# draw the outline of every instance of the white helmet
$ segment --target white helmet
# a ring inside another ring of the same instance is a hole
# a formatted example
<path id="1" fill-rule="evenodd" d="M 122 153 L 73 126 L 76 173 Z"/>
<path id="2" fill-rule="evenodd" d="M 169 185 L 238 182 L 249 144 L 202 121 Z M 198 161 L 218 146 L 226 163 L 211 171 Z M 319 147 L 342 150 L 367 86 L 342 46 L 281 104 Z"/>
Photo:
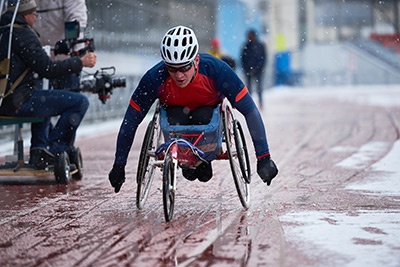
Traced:
<path id="1" fill-rule="evenodd" d="M 199 50 L 198 42 L 193 30 L 184 26 L 177 26 L 167 31 L 163 38 L 161 42 L 161 52 L 162 58 L 167 65 L 181 65 L 186 64 L 193 61 L 197 55 Z"/>

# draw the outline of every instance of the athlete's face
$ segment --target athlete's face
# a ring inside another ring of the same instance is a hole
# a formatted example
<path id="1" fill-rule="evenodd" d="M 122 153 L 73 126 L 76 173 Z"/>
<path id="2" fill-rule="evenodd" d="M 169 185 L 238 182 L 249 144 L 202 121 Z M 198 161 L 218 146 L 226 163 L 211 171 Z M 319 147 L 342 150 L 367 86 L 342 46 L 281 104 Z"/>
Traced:
<path id="1" fill-rule="evenodd" d="M 192 80 L 196 73 L 199 61 L 199 56 L 198 54 L 194 61 L 188 64 L 180 66 L 174 67 L 168 66 L 166 67 L 171 77 L 177 86 L 183 88 L 187 86 Z"/>

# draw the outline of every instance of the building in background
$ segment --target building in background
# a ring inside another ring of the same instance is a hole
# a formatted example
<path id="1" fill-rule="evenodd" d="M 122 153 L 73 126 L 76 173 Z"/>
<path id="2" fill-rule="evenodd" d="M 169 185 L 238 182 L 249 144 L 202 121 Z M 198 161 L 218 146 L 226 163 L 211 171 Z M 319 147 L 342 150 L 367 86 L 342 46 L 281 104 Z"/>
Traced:
<path id="1" fill-rule="evenodd" d="M 177 25 L 183 25 L 191 27 L 195 30 L 201 47 L 205 52 L 208 47 L 210 40 L 215 34 L 215 23 L 216 18 L 217 2 L 212 0 L 203 0 L 199 1 L 187 0 L 151 0 L 147 1 L 127 0 L 121 0 L 117 1 L 113 0 L 101 1 L 87 0 L 89 15 L 89 19 L 88 34 L 94 38 L 98 49 L 127 52 L 143 55 L 153 55 L 159 52 L 160 39 L 165 33 L 170 28 Z"/>
<path id="2" fill-rule="evenodd" d="M 399 0 L 348 0 L 344 1 L 334 0 L 148 0 L 144 1 L 132 0 L 87 0 L 88 12 L 88 25 L 85 36 L 93 38 L 98 52 L 106 52 L 111 55 L 102 55 L 98 61 L 105 60 L 105 68 L 120 61 L 124 63 L 117 66 L 117 76 L 125 68 L 131 76 L 125 73 L 128 87 L 115 90 L 113 95 L 106 105 L 101 104 L 96 95 L 91 95 L 91 104 L 85 120 L 102 121 L 111 118 L 118 118 L 125 112 L 126 102 L 138 80 L 138 73 L 143 73 L 151 60 L 160 60 L 159 52 L 160 38 L 171 27 L 177 25 L 187 25 L 195 30 L 200 43 L 201 52 L 206 52 L 211 39 L 217 37 L 228 54 L 238 60 L 240 47 L 244 40 L 246 30 L 251 26 L 259 31 L 264 42 L 268 44 L 268 51 L 270 58 L 265 81 L 265 87 L 273 86 L 276 64 L 273 58 L 282 53 L 286 56 L 284 65 L 289 73 L 298 75 L 300 82 L 291 81 L 293 85 L 301 84 L 308 86 L 372 84 L 400 84 L 400 43 Z M 111 54 L 116 52 L 124 55 L 115 56 Z M 236 67 L 239 74 L 241 66 Z"/>
<path id="3" fill-rule="evenodd" d="M 277 68 L 273 58 L 283 52 L 288 65 L 288 71 L 301 77 L 304 85 L 371 83 L 400 83 L 400 69 L 398 55 L 393 55 L 400 43 L 399 32 L 399 0 L 348 0 L 344 1 L 326 0 L 163 0 L 135 1 L 137 0 L 101 1 L 87 0 L 89 12 L 89 23 L 87 36 L 93 37 L 98 50 L 127 52 L 131 54 L 159 56 L 159 38 L 172 26 L 183 24 L 193 28 L 198 36 L 201 52 L 206 52 L 211 39 L 216 37 L 221 41 L 221 45 L 238 63 L 240 47 L 244 41 L 246 30 L 250 27 L 257 29 L 262 40 L 267 44 L 270 57 L 266 81 L 273 81 L 273 75 Z M 240 65 L 236 69 L 240 72 Z"/>

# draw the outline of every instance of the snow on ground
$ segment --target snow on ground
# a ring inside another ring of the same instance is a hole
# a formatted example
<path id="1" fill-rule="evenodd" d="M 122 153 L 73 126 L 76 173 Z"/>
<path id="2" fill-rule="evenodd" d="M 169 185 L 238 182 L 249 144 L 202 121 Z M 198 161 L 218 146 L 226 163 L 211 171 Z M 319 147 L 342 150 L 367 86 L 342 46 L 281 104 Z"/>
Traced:
<path id="1" fill-rule="evenodd" d="M 82 125 L 78 130 L 77 133 L 77 139 L 82 138 L 90 137 L 98 135 L 100 133 L 103 135 L 115 132 L 119 130 L 122 121 L 122 117 L 121 119 L 115 119 L 99 123 Z"/>
<path id="2" fill-rule="evenodd" d="M 389 153 L 383 158 L 379 161 L 372 165 L 371 168 L 374 171 L 380 171 L 382 174 L 377 177 L 369 178 L 367 177 L 364 181 L 350 184 L 345 189 L 356 190 L 361 190 L 368 194 L 383 195 L 400 196 L 400 166 L 399 162 L 400 148 L 400 140 L 394 143 L 394 145 Z M 400 216 L 399 219 L 400 222 Z"/>
<path id="3" fill-rule="evenodd" d="M 360 210 L 353 212 L 358 215 L 349 216 L 348 214 L 325 212 L 298 212 L 290 213 L 280 217 L 280 221 L 292 223 L 295 222 L 301 226 L 284 227 L 285 236 L 290 238 L 299 249 L 304 252 L 312 259 L 324 258 L 330 254 L 335 255 L 334 257 L 329 257 L 329 262 L 323 261 L 324 267 L 336 266 L 347 267 L 379 266 L 392 267 L 396 267 L 400 266 L 399 242 L 400 238 L 400 234 L 399 215 L 398 211 L 383 211 Z"/>
<path id="4" fill-rule="evenodd" d="M 284 225 L 285 236 L 312 259 L 324 258 L 324 253 L 332 253 L 336 257 L 328 257 L 331 262 L 324 262 L 324 267 L 335 266 L 347 267 L 374 266 L 396 267 L 400 266 L 400 214 L 398 210 L 355 210 L 352 214 L 348 214 L 325 211 L 293 212 L 280 217 L 281 222 L 289 222 Z M 400 86 L 386 86 L 333 87 L 307 88 L 296 92 L 297 88 L 275 88 L 269 97 L 278 97 L 284 95 L 296 95 L 296 97 L 317 98 L 335 98 L 342 101 L 367 105 L 384 107 L 399 106 L 400 100 Z M 367 177 L 362 181 L 347 185 L 345 189 L 360 191 L 365 194 L 380 196 L 382 195 L 400 197 L 400 166 L 399 162 L 400 148 L 400 139 L 393 146 L 386 156 L 371 166 L 372 170 L 382 172 L 378 177 Z M 338 167 L 359 169 L 367 167 L 366 163 L 374 152 L 387 148 L 388 144 L 381 142 L 371 142 L 359 148 L 353 155 L 337 164 Z M 353 149 L 351 148 L 335 148 L 339 149 Z"/>
<path id="5" fill-rule="evenodd" d="M 287 87 L 285 86 L 275 87 L 265 93 L 270 95 L 265 95 L 264 99 L 266 102 L 268 97 L 287 96 L 294 96 L 298 98 L 316 99 L 317 100 L 322 98 L 337 99 L 341 101 L 346 102 L 368 105 L 386 107 L 399 106 L 400 100 L 400 85 L 377 85 L 365 86 L 362 85 L 358 86 L 332 86 L 310 87 Z"/>
<path id="6" fill-rule="evenodd" d="M 281 222 L 290 222 L 284 225 L 284 230 L 288 238 L 311 257 L 321 256 L 322 251 L 330 251 L 338 256 L 336 261 L 324 264 L 324 266 L 340 266 L 344 267 L 375 266 L 395 267 L 400 266 L 400 215 L 397 210 L 374 211 L 370 210 L 356 210 L 353 215 L 324 211 L 326 212 L 293 212 L 280 217 Z M 400 104 L 400 86 L 386 86 L 333 87 L 311 88 L 293 88 L 279 87 L 266 91 L 264 99 L 273 98 L 290 95 L 297 97 L 316 98 L 335 98 L 346 102 L 388 107 Z M 348 184 L 346 190 L 361 190 L 362 193 L 379 195 L 400 196 L 400 168 L 398 162 L 400 151 L 400 141 L 397 141 L 386 156 L 372 166 L 373 170 L 382 171 L 381 176 L 372 178 L 366 177 L 363 182 Z M 350 157 L 341 162 L 337 165 L 344 168 L 362 168 L 373 152 L 383 150 L 387 144 L 380 142 L 374 142 L 363 146 Z M 83 125 L 78 129 L 77 138 L 94 136 L 100 133 L 104 134 L 113 132 L 119 128 L 122 118 L 93 125 Z M 0 154 L 4 155 L 6 151 L 12 151 L 12 144 L 0 145 Z M 353 149 L 351 148 L 336 148 L 340 149 Z"/>
<path id="7" fill-rule="evenodd" d="M 324 262 L 324 267 L 335 266 L 347 267 L 370 266 L 400 267 L 400 215 L 399 210 L 356 210 L 350 214 L 325 211 L 293 212 L 280 217 L 281 222 L 290 222 L 284 227 L 285 236 L 310 257 L 314 258 L 323 257 L 322 252 L 328 253 L 330 250 L 335 256 L 328 259 L 337 259 L 328 263 Z M 366 194 L 380 196 L 386 195 L 400 197 L 400 168 L 399 164 L 400 146 L 400 141 L 397 141 L 390 152 L 370 168 L 383 173 L 377 177 L 367 177 L 362 181 L 345 186 L 349 190 L 358 190 Z M 347 168 L 361 168 L 364 159 L 368 159 L 370 152 L 381 149 L 382 143 L 370 143 L 367 148 L 363 147 L 355 153 L 356 157 L 351 156 L 337 165 Z M 295 227 L 291 226 L 295 223 Z"/>
<path id="8" fill-rule="evenodd" d="M 371 142 L 367 143 L 358 149 L 358 151 L 354 151 L 354 153 L 349 157 L 336 164 L 338 166 L 346 168 L 363 169 L 367 167 L 368 165 L 368 161 L 369 159 L 373 159 L 375 154 L 378 152 L 385 151 L 389 145 L 385 142 L 377 141 L 373 142 Z M 338 151 L 341 149 L 349 149 L 349 151 L 356 148 L 347 147 L 347 148 L 340 147 L 336 147 L 332 149 Z"/>

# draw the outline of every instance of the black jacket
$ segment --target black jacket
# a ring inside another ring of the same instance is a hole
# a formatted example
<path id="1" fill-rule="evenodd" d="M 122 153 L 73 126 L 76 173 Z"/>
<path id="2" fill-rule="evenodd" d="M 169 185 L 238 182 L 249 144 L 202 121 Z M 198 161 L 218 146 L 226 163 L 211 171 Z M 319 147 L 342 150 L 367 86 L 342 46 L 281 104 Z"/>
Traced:
<path id="1" fill-rule="evenodd" d="M 23 27 L 14 27 L 13 32 L 10 70 L 9 81 L 7 85 L 6 93 L 10 88 L 11 84 L 29 67 L 30 69 L 25 77 L 12 94 L 3 99 L 3 102 L 0 108 L 0 115 L 14 115 L 18 113 L 18 110 L 26 100 L 30 97 L 33 90 L 35 90 L 35 77 L 42 77 L 50 79 L 57 78 L 72 73 L 80 73 L 82 69 L 82 63 L 79 57 L 73 57 L 60 61 L 52 61 L 43 49 L 41 45 L 37 34 L 27 23 L 21 15 L 17 15 L 15 23 Z M 9 35 L 9 31 L 13 13 L 7 12 L 1 16 L 0 27 L 0 59 L 7 58 Z"/>
<path id="2" fill-rule="evenodd" d="M 260 74 L 264 69 L 265 65 L 267 61 L 267 54 L 266 50 L 265 45 L 257 40 L 253 40 L 255 41 L 245 43 L 245 44 L 242 50 L 241 56 L 242 66 L 246 74 Z"/>

